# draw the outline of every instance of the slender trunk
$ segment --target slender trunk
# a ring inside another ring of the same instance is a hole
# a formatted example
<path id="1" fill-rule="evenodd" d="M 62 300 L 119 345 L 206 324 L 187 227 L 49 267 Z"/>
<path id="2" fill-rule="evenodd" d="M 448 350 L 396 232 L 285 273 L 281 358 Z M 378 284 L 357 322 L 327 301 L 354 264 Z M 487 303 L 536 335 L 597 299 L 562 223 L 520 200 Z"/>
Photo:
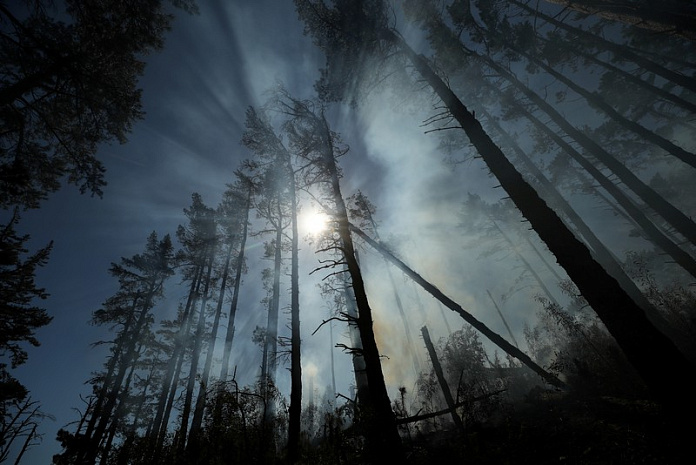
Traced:
<path id="1" fill-rule="evenodd" d="M 34 438 L 38 424 L 35 423 L 32 428 L 31 432 L 27 436 L 20 451 L 15 460 L 14 465 L 19 465 L 23 456 L 28 449 L 31 441 Z"/>
<path id="2" fill-rule="evenodd" d="M 486 291 L 495 308 L 503 323 L 515 347 L 519 348 L 519 345 L 516 340 L 513 333 L 504 316 L 502 312 L 489 290 L 487 289 Z"/>
<path id="3" fill-rule="evenodd" d="M 588 15 L 592 15 L 646 29 L 652 33 L 679 36 L 689 40 L 696 41 L 696 12 L 688 2 L 680 1 L 664 0 L 660 2 L 646 2 L 607 0 L 546 0 L 547 2 L 563 6 Z"/>
<path id="4" fill-rule="evenodd" d="M 647 204 L 657 212 L 688 240 L 696 245 L 696 223 L 643 182 L 630 170 L 585 134 L 578 130 L 540 96 L 520 81 L 507 70 L 489 58 L 477 54 L 471 51 L 467 51 L 471 55 L 491 67 L 527 97 L 552 119 L 554 123 L 570 136 L 589 153 L 606 166 L 629 188 Z M 578 154 L 577 160 L 587 171 L 592 170 L 597 173 L 601 172 L 575 150 L 571 148 L 570 152 L 565 149 L 571 155 Z M 553 136 L 555 141 L 563 140 L 558 136 Z M 563 147 L 570 147 L 568 143 L 563 142 Z M 543 131 L 550 131 L 549 127 L 540 123 L 547 129 Z"/>
<path id="5" fill-rule="evenodd" d="M 558 301 L 555 298 L 536 271 L 531 265 L 517 249 L 517 246 L 495 221 L 493 221 L 494 226 L 508 244 L 512 249 L 518 259 L 522 262 L 524 266 L 532 275 L 535 280 L 552 303 L 559 305 Z"/>
<path id="6" fill-rule="evenodd" d="M 452 116 L 460 125 L 491 171 L 512 200 L 553 254 L 621 347 L 629 360 L 655 396 L 666 402 L 673 403 L 676 396 L 685 401 L 692 396 L 680 381 L 682 373 L 696 371 L 690 362 L 679 352 L 674 343 L 657 330 L 646 318 L 642 310 L 636 305 L 619 285 L 592 257 L 586 246 L 577 240 L 551 208 L 541 199 L 490 138 L 473 115 L 430 67 L 424 57 L 416 54 L 400 37 L 390 30 L 382 30 L 384 37 L 402 51 L 441 100 Z"/>
<path id="7" fill-rule="evenodd" d="M 351 342 L 351 347 L 352 361 L 357 393 L 357 401 L 359 406 L 365 406 L 369 405 L 369 391 L 364 358 L 362 354 L 362 344 L 360 338 L 360 333 L 357 326 L 358 314 L 355 297 L 351 292 L 350 282 L 347 276 L 348 270 L 346 265 L 344 272 L 344 278 L 343 289 L 346 308 L 346 314 L 349 320 L 349 327 L 348 329 Z"/>
<path id="8" fill-rule="evenodd" d="M 586 99 L 589 105 L 602 111 L 621 127 L 637 135 L 647 141 L 658 146 L 683 162 L 695 168 L 696 168 L 696 155 L 682 148 L 638 123 L 625 117 L 617 111 L 602 98 L 597 94 L 587 90 L 557 71 L 542 60 L 514 46 L 508 45 L 510 49 L 523 56 L 532 63 L 538 66 L 579 95 Z"/>
<path id="9" fill-rule="evenodd" d="M 576 129 L 561 115 L 542 98 L 518 80 L 510 73 L 492 60 L 469 51 L 470 54 L 490 66 L 525 95 L 543 111 L 563 130 L 572 137 L 584 148 L 613 171 L 625 185 L 632 189 L 640 198 L 659 213 L 678 231 L 693 243 L 696 238 L 696 224 L 682 212 L 667 202 L 652 189 L 641 181 L 627 168 L 588 137 Z M 690 273 L 696 276 L 696 261 L 664 235 L 626 195 L 596 167 L 562 138 L 519 104 L 514 104 L 538 129 L 546 134 L 581 166 L 592 175 L 609 194 L 613 196 L 643 229 L 651 240 L 668 253 L 676 262 Z M 502 97 L 503 93 L 495 86 L 487 86 Z M 620 279 L 623 286 L 631 280 Z M 639 301 L 643 307 L 650 308 L 644 305 Z M 532 163 L 526 163 L 527 167 Z M 637 293 L 631 293 L 635 297 Z"/>
<path id="10" fill-rule="evenodd" d="M 118 405 L 115 412 L 112 416 L 107 438 L 101 457 L 100 462 L 101 465 L 105 465 L 109 459 L 109 456 L 114 439 L 119 427 L 126 414 L 126 403 L 130 394 L 130 388 L 134 375 L 137 361 L 142 353 L 142 342 L 138 349 L 123 387 L 118 397 Z"/>
<path id="11" fill-rule="evenodd" d="M 155 444 L 156 448 L 155 456 L 158 457 L 164 444 L 169 426 L 169 422 L 178 389 L 178 385 L 181 377 L 186 356 L 185 346 L 182 349 L 174 360 L 174 369 L 171 381 L 164 398 L 165 402 L 162 415 L 162 422 L 158 431 Z M 175 447 L 175 440 L 171 445 Z"/>
<path id="12" fill-rule="evenodd" d="M 113 388 L 113 379 L 117 365 L 123 354 L 131 326 L 135 318 L 135 313 L 137 308 L 137 304 L 140 297 L 136 296 L 129 311 L 127 320 L 123 328 L 116 347 L 110 360 L 107 365 L 107 372 L 95 404 L 92 410 L 91 416 L 86 428 L 85 437 L 91 437 L 98 421 L 101 417 L 102 410 L 109 394 L 109 390 Z"/>
<path id="13" fill-rule="evenodd" d="M 384 261 L 387 266 L 387 274 L 393 293 L 395 301 L 404 329 L 407 340 L 407 349 L 411 356 L 415 376 L 417 377 L 421 372 L 420 363 L 415 349 L 416 345 L 412 337 L 412 332 L 405 313 L 400 295 L 399 295 L 393 275 L 385 259 Z M 368 218 L 372 226 L 376 238 L 379 240 L 378 228 L 376 223 L 372 217 L 371 213 L 367 212 Z"/>
<path id="14" fill-rule="evenodd" d="M 188 424 L 192 406 L 193 393 L 198 372 L 198 366 L 200 358 L 205 331 L 206 315 L 206 310 L 210 288 L 214 257 L 216 247 L 210 245 L 210 250 L 207 259 L 207 271 L 204 283 L 203 297 L 201 301 L 197 326 L 194 334 L 191 361 L 187 383 L 181 419 L 179 434 L 179 441 L 177 445 L 178 450 L 181 454 L 185 449 L 187 438 Z"/>
<path id="15" fill-rule="evenodd" d="M 565 384 L 552 374 L 548 372 L 531 360 L 532 359 L 496 333 L 494 332 L 455 302 L 446 296 L 436 287 L 427 281 L 403 262 L 397 258 L 385 247 L 370 237 L 357 227 L 351 225 L 350 228 L 354 232 L 384 257 L 408 276 L 417 284 L 445 306 L 458 313 L 468 323 L 508 354 L 516 358 L 535 372 L 550 384 L 559 388 L 566 388 Z"/>
<path id="16" fill-rule="evenodd" d="M 148 397 L 148 391 L 152 382 L 154 373 L 157 368 L 157 364 L 159 364 L 159 359 L 155 359 L 151 365 L 149 374 L 142 388 L 141 400 L 138 404 L 137 408 L 133 415 L 133 419 L 132 423 L 133 427 L 133 434 L 134 436 L 137 429 L 138 429 L 138 425 L 141 421 L 142 414 Z M 146 433 L 143 437 L 149 437 L 149 434 L 146 434 L 150 427 L 146 428 Z"/>
<path id="17" fill-rule="evenodd" d="M 464 425 L 459 415 L 457 414 L 454 400 L 451 393 L 450 389 L 446 380 L 436 352 L 430 337 L 429 332 L 426 326 L 424 326 L 420 329 L 428 352 L 438 381 L 449 410 L 451 411 L 451 415 L 455 425 L 462 431 L 464 431 Z"/>
<path id="18" fill-rule="evenodd" d="M 552 205 L 559 209 L 572 224 L 588 245 L 593 256 L 611 276 L 615 278 L 627 293 L 644 311 L 649 320 L 668 336 L 675 338 L 675 332 L 649 300 L 645 296 L 632 279 L 628 276 L 615 256 L 594 233 L 568 202 L 560 194 L 555 187 L 521 149 L 508 133 L 482 108 L 481 113 L 486 117 L 487 123 L 493 126 L 503 138 L 506 144 L 513 148 L 518 158 L 529 172 L 536 178 L 540 185 L 542 195 L 546 197 Z M 570 153 L 575 154 L 576 152 L 551 130 L 530 113 L 522 112 L 537 128 L 556 140 L 557 143 L 563 143 L 563 148 Z M 680 347 L 689 347 L 693 344 L 681 340 Z M 613 183 L 609 182 L 606 187 L 614 190 Z M 644 216 L 641 211 L 635 208 L 634 213 Z M 617 188 L 615 194 L 621 194 Z M 596 171 L 595 174 L 602 174 Z"/>
<path id="19" fill-rule="evenodd" d="M 271 293 L 271 299 L 269 300 L 268 315 L 264 348 L 264 358 L 262 368 L 262 382 L 264 386 L 268 383 L 274 384 L 277 364 L 278 324 L 280 301 L 280 279 L 282 262 L 283 216 L 281 208 L 281 204 L 280 193 L 276 199 L 277 218 L 275 243 L 274 244 L 274 260 L 273 281 Z M 269 420 L 274 409 L 273 407 L 274 403 L 271 403 L 271 408 L 266 410 L 265 419 Z"/>
<path id="20" fill-rule="evenodd" d="M 630 61 L 650 72 L 660 76 L 680 86 L 693 92 L 696 92 L 696 81 L 692 78 L 670 70 L 650 60 L 631 51 L 626 46 L 614 43 L 604 39 L 600 36 L 566 24 L 531 7 L 517 0 L 510 0 L 511 3 L 530 13 L 534 16 L 542 19 L 549 24 L 564 30 L 572 34 L 578 38 L 587 40 L 589 43 L 596 44 L 600 47 L 613 53 L 617 59 Z"/>
<path id="21" fill-rule="evenodd" d="M 565 153 L 569 155 L 599 183 L 601 187 L 605 189 L 642 229 L 648 239 L 664 250 L 679 265 L 692 275 L 696 277 L 696 261 L 687 253 L 660 231 L 655 225 L 632 200 L 625 195 L 617 185 L 608 178 L 597 168 L 562 138 L 532 114 L 527 112 L 525 116 L 541 131 L 548 135 Z M 638 179 L 631 173 L 632 178 Z M 657 197 L 659 194 L 654 193 Z"/>
<path id="22" fill-rule="evenodd" d="M 234 239 L 231 239 L 229 245 L 224 266 L 213 324 L 208 341 L 208 349 L 206 355 L 204 366 L 200 381 L 200 386 L 194 410 L 194 414 L 189 433 L 190 437 L 189 441 L 193 444 L 196 443 L 198 432 L 202 423 L 207 396 L 206 396 L 212 365 L 215 346 L 222 312 L 222 308 L 226 291 L 230 265 L 233 249 Z"/>
<path id="23" fill-rule="evenodd" d="M 288 155 L 287 166 L 290 183 L 291 211 L 291 227 L 292 231 L 291 244 L 291 387 L 289 413 L 288 438 L 288 457 L 291 464 L 299 460 L 299 450 L 301 426 L 302 380 L 301 351 L 300 315 L 299 296 L 299 237 L 297 211 L 298 207 L 294 172 Z"/>
<path id="24" fill-rule="evenodd" d="M 357 326 L 359 330 L 368 384 L 370 407 L 369 412 L 364 412 L 370 418 L 363 418 L 367 431 L 368 448 L 371 456 L 376 463 L 400 463 L 405 461 L 405 457 L 388 394 L 381 366 L 381 362 L 373 328 L 373 318 L 360 268 L 357 261 L 350 230 L 346 206 L 341 191 L 335 158 L 333 142 L 328 124 L 323 116 L 317 122 L 320 130 L 323 146 L 323 163 L 330 177 L 331 194 L 335 204 L 335 213 L 340 244 L 350 277 L 358 313 Z"/>
<path id="25" fill-rule="evenodd" d="M 108 396 L 102 412 L 100 412 L 100 417 L 93 434 L 89 439 L 88 445 L 84 454 L 84 462 L 90 464 L 94 463 L 98 454 L 99 445 L 102 441 L 113 410 L 116 405 L 119 393 L 128 369 L 135 357 L 135 353 L 138 342 L 143 330 L 147 325 L 149 310 L 151 309 L 153 299 L 158 289 L 162 284 L 161 280 L 160 282 L 151 282 L 147 295 L 143 303 L 131 337 L 125 352 L 119 362 L 119 370 L 115 378 L 111 391 Z"/>
<path id="26" fill-rule="evenodd" d="M 688 101 L 675 94 L 647 82 L 639 77 L 627 72 L 620 68 L 597 58 L 594 54 L 585 52 L 583 48 L 574 46 L 568 43 L 562 44 L 575 54 L 581 57 L 585 60 L 593 63 L 608 70 L 626 81 L 632 83 L 662 99 L 670 102 L 692 113 L 696 113 L 696 104 Z M 552 42 L 546 39 L 538 38 L 546 43 Z"/>
<path id="27" fill-rule="evenodd" d="M 184 358 L 186 341 L 192 324 L 193 310 L 197 304 L 200 288 L 203 278 L 204 266 L 198 265 L 195 270 L 194 275 L 181 319 L 181 325 L 175 339 L 174 351 L 169 359 L 165 376 L 162 385 L 162 390 L 159 396 L 156 413 L 150 437 L 155 439 L 155 446 L 152 457 L 157 461 L 167 432 L 170 415 Z"/>
<path id="28" fill-rule="evenodd" d="M 248 219 L 251 202 L 252 188 L 249 186 L 245 207 L 245 215 L 243 221 L 243 229 L 240 241 L 239 252 L 237 258 L 232 300 L 230 306 L 227 329 L 223 354 L 220 376 L 220 381 L 224 383 L 227 381 L 230 359 L 235 330 L 234 322 L 236 315 L 239 298 L 239 294 L 244 264 L 245 246 L 248 233 Z"/>
<path id="29" fill-rule="evenodd" d="M 335 399 L 337 391 L 336 385 L 335 366 L 334 345 L 333 326 L 332 322 L 329 322 L 329 328 L 330 344 L 329 348 L 330 358 L 331 380 L 332 381 L 331 386 L 332 387 L 331 398 Z"/>

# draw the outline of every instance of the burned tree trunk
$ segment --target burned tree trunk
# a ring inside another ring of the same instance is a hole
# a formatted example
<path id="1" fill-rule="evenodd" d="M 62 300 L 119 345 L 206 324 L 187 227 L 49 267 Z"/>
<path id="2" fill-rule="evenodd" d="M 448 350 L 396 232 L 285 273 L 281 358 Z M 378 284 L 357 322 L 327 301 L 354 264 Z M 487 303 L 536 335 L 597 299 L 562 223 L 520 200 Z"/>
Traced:
<path id="1" fill-rule="evenodd" d="M 463 431 L 464 427 L 462 420 L 456 411 L 455 403 L 448 384 L 444 376 L 443 371 L 433 344 L 430 338 L 429 332 L 426 326 L 422 326 L 421 331 L 422 335 L 432 363 L 434 370 L 442 391 L 449 410 L 451 410 L 451 416 L 456 426 Z"/>

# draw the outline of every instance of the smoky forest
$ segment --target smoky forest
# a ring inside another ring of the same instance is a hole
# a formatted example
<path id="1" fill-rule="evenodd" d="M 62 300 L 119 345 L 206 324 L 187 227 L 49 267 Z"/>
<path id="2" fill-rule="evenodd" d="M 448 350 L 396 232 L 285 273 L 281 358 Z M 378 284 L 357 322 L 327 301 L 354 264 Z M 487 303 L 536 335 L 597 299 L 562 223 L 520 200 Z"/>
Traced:
<path id="1" fill-rule="evenodd" d="M 72 465 L 183 464 L 679 464 L 691 462 L 696 358 L 696 5 L 693 0 L 375 0 L 214 1 L 174 0 L 0 0 L 0 463 Z"/>

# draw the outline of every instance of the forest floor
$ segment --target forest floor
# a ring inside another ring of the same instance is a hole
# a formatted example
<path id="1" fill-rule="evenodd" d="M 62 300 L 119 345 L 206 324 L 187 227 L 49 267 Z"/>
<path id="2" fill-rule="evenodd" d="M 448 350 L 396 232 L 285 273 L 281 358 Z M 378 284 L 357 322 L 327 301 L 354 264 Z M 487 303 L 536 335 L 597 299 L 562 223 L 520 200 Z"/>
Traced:
<path id="1" fill-rule="evenodd" d="M 694 463 L 694 429 L 693 419 L 688 423 L 675 421 L 653 402 L 612 398 L 582 398 L 577 396 L 546 394 L 506 408 L 496 421 L 468 428 L 463 432 L 453 430 L 421 435 L 405 442 L 408 448 L 408 464 L 453 464 L 457 463 L 509 465 L 534 464 L 659 464 L 664 465 Z"/>

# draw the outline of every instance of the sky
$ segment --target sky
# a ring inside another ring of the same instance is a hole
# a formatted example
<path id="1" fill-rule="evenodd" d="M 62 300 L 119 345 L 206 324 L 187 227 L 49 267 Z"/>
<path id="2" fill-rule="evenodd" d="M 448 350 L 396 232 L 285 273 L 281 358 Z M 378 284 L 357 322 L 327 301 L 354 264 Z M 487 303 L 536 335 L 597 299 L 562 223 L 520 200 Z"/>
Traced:
<path id="1" fill-rule="evenodd" d="M 40 426 L 43 442 L 26 453 L 24 464 L 44 464 L 61 449 L 55 439 L 57 430 L 78 419 L 85 406 L 81 399 L 90 392 L 86 380 L 104 364 L 107 346 L 93 344 L 111 337 L 106 329 L 88 324 L 92 313 L 118 288 L 107 272 L 111 263 L 140 252 L 150 231 L 173 236 L 194 191 L 200 193 L 207 204 L 215 207 L 241 160 L 251 155 L 240 143 L 246 107 L 262 105 L 267 91 L 279 82 L 300 98 L 312 98 L 312 87 L 325 58 L 306 35 L 290 1 L 200 1 L 200 15 L 178 13 L 163 50 L 149 57 L 142 81 L 145 118 L 135 125 L 126 145 L 103 145 L 98 155 L 106 167 L 108 184 L 101 199 L 79 194 L 74 186 L 65 186 L 35 211 L 24 213 L 19 231 L 30 234 L 32 250 L 55 241 L 49 263 L 37 273 L 37 282 L 51 294 L 44 304 L 54 321 L 36 332 L 42 346 L 28 349 L 29 359 L 15 374 L 54 419 Z M 399 244 L 402 259 L 499 334 L 504 334 L 504 325 L 493 309 L 486 291 L 491 290 L 518 336 L 525 323 L 533 323 L 536 309 L 531 296 L 539 290 L 527 286 L 503 303 L 499 296 L 509 291 L 520 271 L 512 257 L 501 253 L 493 259 L 480 258 L 485 243 L 480 237 L 455 234 L 463 220 L 459 211 L 469 192 L 493 202 L 503 196 L 481 162 L 465 146 L 457 158 L 466 161 L 453 166 L 439 147 L 438 135 L 424 134 L 423 121 L 433 112 L 433 102 L 427 94 L 402 96 L 387 90 L 373 92 L 357 109 L 331 108 L 331 123 L 352 149 L 341 161 L 344 171 L 342 187 L 345 197 L 361 189 L 377 207 L 381 236 Z M 390 395 L 403 385 L 412 391 L 415 381 L 401 323 L 396 318 L 392 289 L 385 279 L 385 265 L 378 255 L 363 247 L 360 257 L 367 277 L 368 296 L 375 311 L 375 325 Z M 329 383 L 328 325 L 311 335 L 331 311 L 317 290 L 321 273 L 309 274 L 318 263 L 311 245 L 303 242 L 301 288 L 304 383 L 312 383 L 320 397 Z M 251 342 L 251 330 L 265 322 L 258 280 L 264 264 L 256 260 L 265 237 L 250 238 L 249 271 L 243 283 L 234 354 L 240 378 L 252 384 L 260 363 L 260 349 Z M 413 331 L 427 323 L 434 340 L 448 335 L 439 305 L 393 270 Z M 617 222 L 602 228 L 608 216 L 589 201 L 576 203 L 620 253 L 640 243 L 626 236 L 627 227 Z M 339 392 L 348 395 L 351 378 L 350 357 L 335 348 Z M 170 316 L 185 288 L 170 280 L 160 316 Z M 414 48 L 426 47 L 417 31 L 403 30 Z M 446 321 L 454 329 L 461 327 L 461 318 L 447 310 Z M 278 382 L 288 395 L 289 375 L 281 366 Z M 423 367 L 427 361 L 424 345 L 416 334 L 418 356 Z M 335 323 L 334 341 L 345 337 L 345 327 Z M 539 246 L 550 264 L 555 261 Z M 313 208 L 305 201 L 305 213 Z M 421 305 L 425 316 L 415 309 Z"/>

